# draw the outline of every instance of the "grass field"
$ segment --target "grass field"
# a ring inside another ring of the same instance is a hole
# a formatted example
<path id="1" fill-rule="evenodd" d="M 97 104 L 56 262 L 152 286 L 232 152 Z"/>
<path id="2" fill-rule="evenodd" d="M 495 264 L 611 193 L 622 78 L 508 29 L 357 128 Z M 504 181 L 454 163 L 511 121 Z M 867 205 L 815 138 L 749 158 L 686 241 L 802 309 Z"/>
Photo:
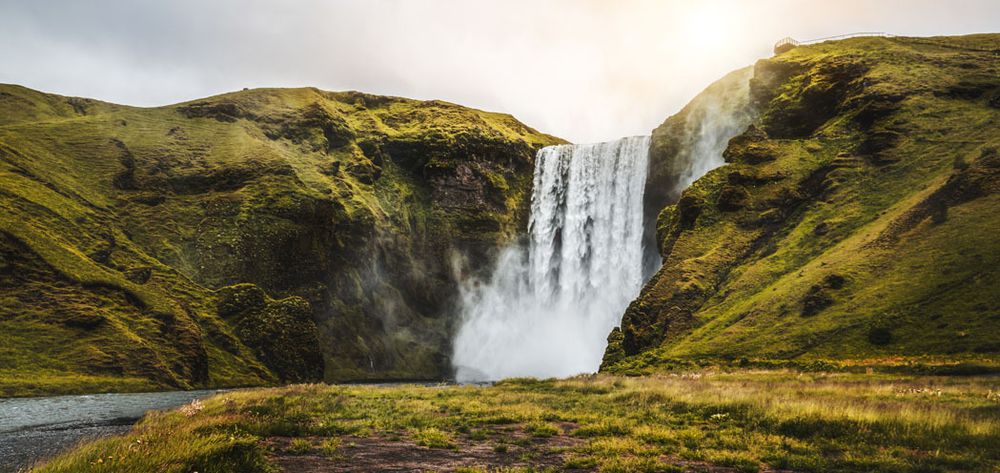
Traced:
<path id="1" fill-rule="evenodd" d="M 126 472 L 163 471 L 375 471 L 395 468 L 430 471 L 902 471 L 998 471 L 1000 463 L 1000 380 L 994 377 L 938 377 L 848 373 L 811 373 L 781 370 L 708 371 L 629 378 L 599 375 L 565 380 L 515 379 L 488 386 L 348 386 L 302 385 L 231 392 L 169 412 L 150 414 L 126 436 L 88 443 L 36 469 L 43 472 L 103 471 Z"/>

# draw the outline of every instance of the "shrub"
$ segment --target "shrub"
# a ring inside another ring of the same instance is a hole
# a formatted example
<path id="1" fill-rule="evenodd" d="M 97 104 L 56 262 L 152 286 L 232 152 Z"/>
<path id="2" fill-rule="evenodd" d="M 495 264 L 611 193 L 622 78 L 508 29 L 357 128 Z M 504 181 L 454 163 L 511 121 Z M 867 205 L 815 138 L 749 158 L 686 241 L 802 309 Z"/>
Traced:
<path id="1" fill-rule="evenodd" d="M 341 444 L 340 438 L 331 438 L 326 440 L 321 444 L 320 448 L 324 456 L 328 458 L 335 458 L 339 457 L 339 451 Z"/>
<path id="2" fill-rule="evenodd" d="M 292 455 L 303 455 L 308 453 L 311 451 L 312 447 L 311 443 L 307 440 L 302 438 L 296 438 L 291 441 L 289 445 L 286 449 L 286 452 Z"/>
<path id="3" fill-rule="evenodd" d="M 599 471 L 603 473 L 664 473 L 683 472 L 684 468 L 674 465 L 669 465 L 661 462 L 653 458 L 643 457 L 615 457 L 601 465 Z"/>
<path id="4" fill-rule="evenodd" d="M 549 423 L 539 422 L 532 422 L 525 427 L 525 431 L 534 437 L 552 437 L 559 434 L 561 431 L 558 427 Z"/>
<path id="5" fill-rule="evenodd" d="M 597 462 L 594 458 L 585 456 L 583 457 L 574 457 L 568 458 L 564 461 L 563 468 L 566 469 L 592 469 L 597 467 Z"/>
<path id="6" fill-rule="evenodd" d="M 436 428 L 427 428 L 418 430 L 413 433 L 413 438 L 417 445 L 425 446 L 431 448 L 455 448 L 451 435 Z"/>

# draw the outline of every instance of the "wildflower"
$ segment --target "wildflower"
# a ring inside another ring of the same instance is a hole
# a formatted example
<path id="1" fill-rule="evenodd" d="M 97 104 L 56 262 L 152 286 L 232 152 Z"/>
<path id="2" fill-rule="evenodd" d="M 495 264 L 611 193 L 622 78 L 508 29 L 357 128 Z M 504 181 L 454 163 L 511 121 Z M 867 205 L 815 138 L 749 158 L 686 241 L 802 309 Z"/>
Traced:
<path id="1" fill-rule="evenodd" d="M 190 417 L 195 415 L 204 409 L 204 405 L 201 401 L 196 399 L 189 404 L 181 408 L 180 411 L 187 416 Z"/>

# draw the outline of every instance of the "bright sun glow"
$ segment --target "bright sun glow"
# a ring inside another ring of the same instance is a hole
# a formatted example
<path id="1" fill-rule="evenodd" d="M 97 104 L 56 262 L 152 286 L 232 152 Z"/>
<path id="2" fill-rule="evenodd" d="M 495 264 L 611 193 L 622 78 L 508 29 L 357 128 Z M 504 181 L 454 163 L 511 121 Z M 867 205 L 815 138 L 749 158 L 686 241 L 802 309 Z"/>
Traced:
<path id="1" fill-rule="evenodd" d="M 737 37 L 736 33 L 740 28 L 737 21 L 739 6 L 735 4 L 706 3 L 691 6 L 689 10 L 682 13 L 683 23 L 681 32 L 682 40 L 688 43 L 688 46 L 698 51 L 705 52 L 717 50 L 724 47 Z"/>

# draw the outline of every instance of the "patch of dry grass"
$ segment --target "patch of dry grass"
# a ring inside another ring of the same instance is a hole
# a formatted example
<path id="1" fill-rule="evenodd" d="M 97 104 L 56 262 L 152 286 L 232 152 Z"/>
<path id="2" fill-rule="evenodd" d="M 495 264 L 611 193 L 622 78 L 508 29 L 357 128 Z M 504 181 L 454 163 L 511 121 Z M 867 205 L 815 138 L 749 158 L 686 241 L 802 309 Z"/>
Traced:
<path id="1" fill-rule="evenodd" d="M 400 438 L 430 447 L 451 448 L 459 442 L 525 449 L 527 459 L 547 444 L 530 439 L 566 437 L 580 439 L 562 451 L 564 468 L 607 471 L 674 471 L 694 465 L 726 466 L 745 472 L 766 468 L 802 471 L 989 471 L 1000 466 L 1000 399 L 1000 380 L 993 378 L 906 377 L 883 375 L 804 373 L 789 371 L 704 372 L 635 378 L 600 376 L 560 380 L 514 379 L 491 386 L 342 386 L 302 385 L 227 393 L 204 401 L 199 408 L 189 407 L 147 418 L 127 436 L 90 443 L 41 467 L 37 471 L 164 471 L 270 471 L 263 439 L 274 436 L 324 438 L 333 446 L 349 445 L 352 437 Z M 333 448 L 339 461 L 349 461 L 350 449 Z"/>

